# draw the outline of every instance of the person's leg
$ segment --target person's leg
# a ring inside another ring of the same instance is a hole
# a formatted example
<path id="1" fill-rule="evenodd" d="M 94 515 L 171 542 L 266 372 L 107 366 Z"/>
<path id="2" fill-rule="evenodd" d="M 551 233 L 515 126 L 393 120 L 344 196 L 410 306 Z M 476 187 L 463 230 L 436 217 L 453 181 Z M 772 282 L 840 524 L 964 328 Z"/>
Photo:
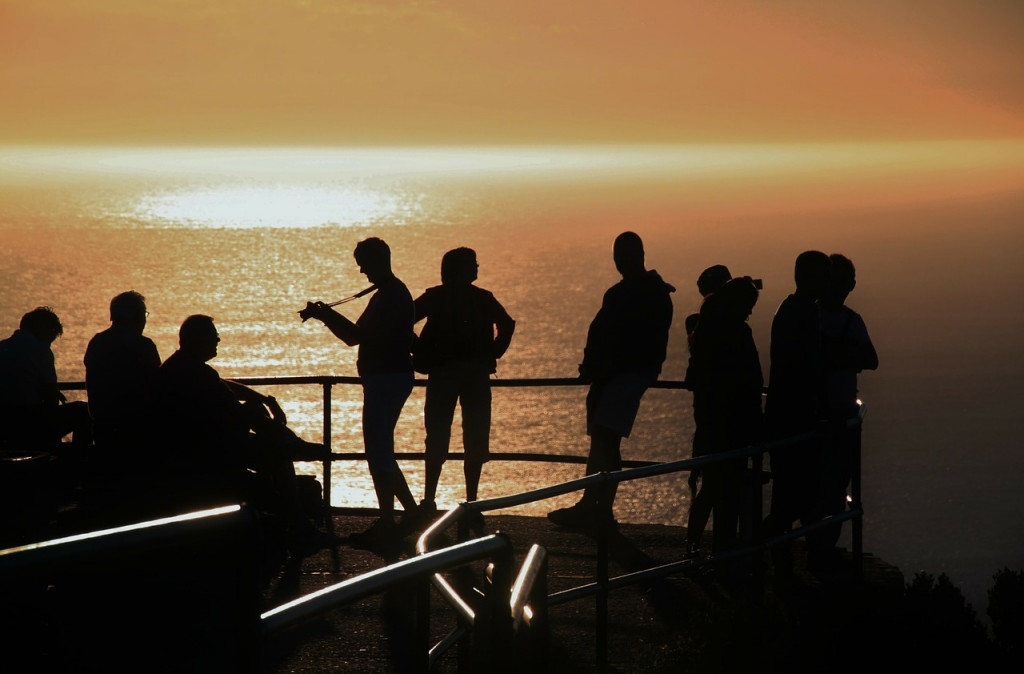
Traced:
<path id="1" fill-rule="evenodd" d="M 713 479 L 718 483 L 714 490 L 714 501 L 712 507 L 714 514 L 713 541 L 713 553 L 725 552 L 735 547 L 738 541 L 738 530 L 740 503 L 744 465 L 743 460 L 732 459 L 721 464 L 715 471 L 716 475 Z"/>
<path id="2" fill-rule="evenodd" d="M 707 473 L 705 472 L 698 491 L 693 496 L 688 513 L 687 524 L 687 538 L 686 545 L 688 554 L 693 554 L 698 551 L 703 534 L 711 515 L 713 496 L 709 487 Z"/>
<path id="3" fill-rule="evenodd" d="M 458 391 L 449 375 L 440 367 L 429 375 L 424 406 L 425 446 L 425 473 L 424 504 L 433 504 L 440 476 L 449 451 L 451 431 L 456 403 L 458 399 Z"/>
<path id="4" fill-rule="evenodd" d="M 587 475 L 603 472 L 620 471 L 622 466 L 621 453 L 621 443 L 622 437 L 616 430 L 595 424 L 591 431 L 591 444 L 586 469 Z M 596 505 L 600 497 L 604 496 L 604 507 L 610 511 L 617 491 L 617 484 L 612 483 L 603 488 L 589 487 L 584 491 L 583 501 Z"/>
<path id="5" fill-rule="evenodd" d="M 394 457 L 394 430 L 405 402 L 412 389 L 412 373 L 407 377 L 400 375 L 382 375 L 364 376 L 364 394 L 363 425 L 364 443 L 371 475 L 377 496 L 382 518 L 385 522 L 393 522 L 394 500 L 396 495 L 405 507 L 415 507 L 415 502 Z"/>
<path id="6" fill-rule="evenodd" d="M 479 484 L 483 465 L 489 458 L 489 438 L 491 423 L 491 407 L 492 401 L 489 374 L 485 367 L 478 365 L 466 373 L 460 393 L 463 431 L 463 441 L 465 452 L 464 471 L 467 501 L 474 501 L 478 499 Z"/>

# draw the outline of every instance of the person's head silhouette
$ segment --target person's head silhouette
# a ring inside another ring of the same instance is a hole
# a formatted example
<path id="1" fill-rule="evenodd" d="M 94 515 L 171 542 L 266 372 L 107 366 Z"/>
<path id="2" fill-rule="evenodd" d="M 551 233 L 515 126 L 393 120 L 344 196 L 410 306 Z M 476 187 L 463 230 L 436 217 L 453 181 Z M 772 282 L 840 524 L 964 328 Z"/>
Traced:
<path id="1" fill-rule="evenodd" d="M 831 265 L 828 255 L 819 251 L 812 250 L 801 253 L 796 259 L 794 275 L 798 294 L 804 294 L 814 299 L 820 299 L 827 291 L 830 283 Z"/>
<path id="2" fill-rule="evenodd" d="M 204 362 L 208 361 L 217 355 L 217 348 L 220 338 L 212 317 L 198 314 L 187 317 L 179 329 L 179 347 L 181 351 Z"/>
<path id="3" fill-rule="evenodd" d="M 112 324 L 116 326 L 122 326 L 136 331 L 141 334 L 147 322 L 148 313 L 144 296 L 134 290 L 130 290 L 119 294 L 110 301 L 110 319 Z"/>
<path id="4" fill-rule="evenodd" d="M 478 271 L 478 265 L 475 252 L 472 248 L 462 247 L 447 251 L 442 258 L 441 265 L 441 278 L 444 285 L 458 284 L 468 285 L 477 279 Z"/>
<path id="5" fill-rule="evenodd" d="M 18 328 L 31 334 L 41 341 L 49 345 L 59 336 L 63 335 L 63 328 L 59 318 L 52 308 L 45 306 L 40 306 L 23 315 Z"/>
<path id="6" fill-rule="evenodd" d="M 391 264 L 391 252 L 387 243 L 378 237 L 370 237 L 358 243 L 354 251 L 354 257 L 362 272 L 372 284 L 376 284 L 392 275 Z"/>
<path id="7" fill-rule="evenodd" d="M 759 296 L 759 292 L 752 279 L 748 276 L 729 279 L 715 294 L 720 302 L 719 308 L 733 319 L 746 320 L 751 314 Z"/>
<path id="8" fill-rule="evenodd" d="M 699 293 L 705 297 L 721 288 L 727 282 L 732 278 L 730 272 L 726 266 L 718 264 L 707 268 L 700 275 L 697 280 L 697 285 Z"/>
<path id="9" fill-rule="evenodd" d="M 833 254 L 829 256 L 831 267 L 831 272 L 829 288 L 822 298 L 821 304 L 831 311 L 838 311 L 844 304 L 847 298 L 856 286 L 856 277 L 854 265 L 850 259 L 840 254 Z"/>
<path id="10" fill-rule="evenodd" d="M 616 236 L 613 247 L 613 258 L 617 269 L 624 278 L 630 278 L 638 276 L 645 272 L 645 258 L 643 242 L 638 234 L 628 231 Z"/>

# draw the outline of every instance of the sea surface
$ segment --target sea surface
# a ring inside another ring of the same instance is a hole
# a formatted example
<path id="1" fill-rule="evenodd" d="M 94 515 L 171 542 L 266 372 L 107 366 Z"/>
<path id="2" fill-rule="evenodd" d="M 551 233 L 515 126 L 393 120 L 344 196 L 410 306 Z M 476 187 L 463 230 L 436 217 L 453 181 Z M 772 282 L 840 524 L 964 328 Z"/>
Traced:
<path id="1" fill-rule="evenodd" d="M 214 365 L 224 376 L 355 375 L 355 354 L 317 323 L 301 323 L 296 313 L 309 300 L 334 301 L 367 286 L 351 256 L 358 240 L 379 235 L 392 246 L 394 269 L 415 295 L 438 282 L 441 255 L 457 245 L 477 249 L 481 286 L 491 290 L 517 321 L 517 333 L 496 377 L 575 377 L 587 330 L 605 289 L 619 280 L 610 257 L 613 238 L 623 230 L 639 232 L 646 244 L 647 264 L 676 286 L 675 316 L 663 378 L 683 380 L 687 358 L 682 319 L 700 304 L 694 280 L 711 263 L 763 279 L 764 289 L 750 321 L 767 373 L 770 320 L 777 306 L 793 288 L 792 261 L 806 248 L 846 254 L 857 265 L 858 285 L 847 303 L 863 315 L 880 357 L 880 368 L 859 377 L 867 414 L 864 436 L 865 547 L 901 568 L 909 580 L 916 571 L 948 574 L 982 615 L 992 574 L 1002 567 L 1024 569 L 1024 348 L 1024 141 L 851 144 L 561 147 L 283 148 L 0 147 L 0 337 L 13 332 L 21 315 L 39 304 L 54 307 L 66 329 L 54 346 L 61 380 L 84 380 L 82 358 L 88 339 L 108 325 L 108 300 L 128 288 L 144 293 L 151 313 L 147 330 L 164 358 L 174 352 L 179 323 L 193 312 L 213 315 L 223 338 Z M 550 389 L 495 388 L 492 446 L 495 451 L 586 454 L 582 386 Z M 693 429 L 689 392 L 652 389 L 644 399 L 634 433 L 623 445 L 626 458 L 671 460 L 689 457 Z M 616 506 L 619 520 L 683 523 L 689 498 L 683 475 L 622 487 Z M 480 497 L 498 496 L 579 477 L 581 466 L 492 464 L 485 469 Z M 322 391 L 314 386 L 274 389 L 297 433 L 316 442 L 322 438 Z M 333 450 L 361 451 L 360 391 L 340 385 L 332 393 Z M 376 504 L 363 464 L 338 463 L 332 476 L 334 504 Z M 421 450 L 423 389 L 417 388 L 407 404 L 396 434 L 399 451 Z M 463 499 L 461 465 L 455 462 L 442 475 L 441 505 Z M 421 466 L 404 466 L 414 493 L 422 493 Z M 539 515 L 571 500 L 566 496 L 525 510 Z M 342 308 L 353 319 L 366 303 L 360 299 Z M 462 450 L 456 430 L 452 450 Z"/>

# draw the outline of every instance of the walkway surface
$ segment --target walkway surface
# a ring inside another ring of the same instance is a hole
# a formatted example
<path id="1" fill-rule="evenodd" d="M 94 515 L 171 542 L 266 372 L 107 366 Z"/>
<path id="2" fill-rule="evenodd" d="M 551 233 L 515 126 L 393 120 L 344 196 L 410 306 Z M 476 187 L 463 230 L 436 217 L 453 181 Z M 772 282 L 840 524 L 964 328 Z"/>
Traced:
<path id="1" fill-rule="evenodd" d="M 760 592 L 751 592 L 749 586 L 723 582 L 715 573 L 686 573 L 645 585 L 613 590 L 609 602 L 609 672 L 821 671 L 839 652 L 851 652 L 849 629 L 885 635 L 887 625 L 897 621 L 904 580 L 898 569 L 866 554 L 863 583 L 842 570 L 823 580 L 804 571 L 802 545 L 796 544 L 796 575 L 784 587 L 773 581 L 769 563 Z M 261 658 L 266 673 L 375 672 L 402 671 L 406 662 L 411 594 L 398 591 L 362 600 L 274 639 Z M 263 593 L 261 611 L 411 555 L 412 536 L 402 549 L 385 555 L 349 546 L 347 536 L 369 526 L 371 514 L 333 514 L 333 528 L 339 542 L 288 565 Z M 549 561 L 549 593 L 593 582 L 597 566 L 596 544 L 592 534 L 562 529 L 542 518 L 510 515 L 487 515 L 484 530 L 509 535 L 519 564 L 533 542 L 546 548 Z M 551 607 L 549 615 L 551 629 L 546 670 L 556 672 L 592 672 L 599 662 L 595 636 L 595 599 L 590 597 Z M 682 559 L 685 528 L 663 525 L 619 524 L 612 538 L 611 576 Z M 434 590 L 431 602 L 431 635 L 437 641 L 456 626 L 455 615 Z M 483 563 L 463 570 L 459 581 L 482 587 Z M 437 663 L 434 671 L 457 672 L 455 649 Z"/>

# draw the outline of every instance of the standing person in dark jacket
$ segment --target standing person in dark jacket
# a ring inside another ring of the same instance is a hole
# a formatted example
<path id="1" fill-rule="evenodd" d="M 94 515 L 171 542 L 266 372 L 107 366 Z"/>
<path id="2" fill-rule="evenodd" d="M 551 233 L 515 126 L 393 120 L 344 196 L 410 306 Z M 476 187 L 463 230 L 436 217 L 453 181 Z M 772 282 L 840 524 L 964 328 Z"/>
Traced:
<path id="1" fill-rule="evenodd" d="M 691 353 L 686 380 L 692 387 L 694 418 L 701 445 L 699 454 L 714 454 L 755 444 L 761 437 L 763 377 L 758 353 L 747 321 L 757 301 L 758 291 L 750 277 L 733 278 L 704 301 L 691 344 Z M 736 544 L 742 474 L 746 461 L 740 458 L 707 466 L 702 473 L 701 491 L 694 499 L 689 515 L 688 540 L 692 552 L 696 551 L 709 511 L 714 513 L 713 551 L 720 554 Z"/>
<path id="2" fill-rule="evenodd" d="M 362 418 L 364 443 L 370 473 L 379 504 L 380 517 L 368 530 L 350 537 L 351 542 L 358 545 L 392 544 L 398 537 L 394 514 L 394 500 L 398 499 L 406 513 L 415 512 L 417 505 L 394 455 L 394 431 L 404 405 L 413 388 L 414 376 L 411 353 L 413 337 L 414 313 L 413 299 L 407 287 L 392 271 L 390 247 L 382 239 L 371 237 L 356 244 L 354 257 L 362 272 L 376 289 L 366 308 L 355 323 L 321 302 L 310 304 L 304 313 L 323 322 L 331 332 L 349 346 L 358 346 L 357 370 L 362 380 L 364 401 Z"/>
<path id="3" fill-rule="evenodd" d="M 821 468 L 817 516 L 825 517 L 842 513 L 846 508 L 853 458 L 861 449 L 861 425 L 847 427 L 847 421 L 859 414 L 858 374 L 865 370 L 876 370 L 880 362 L 862 316 L 844 303 L 857 284 L 853 261 L 840 254 L 831 254 L 831 286 L 819 303 L 824 377 L 824 405 L 827 421 L 827 441 Z M 826 569 L 836 560 L 835 547 L 841 532 L 841 523 L 809 537 L 809 566 Z"/>
<path id="4" fill-rule="evenodd" d="M 625 231 L 614 241 L 613 260 L 623 279 L 606 292 L 600 309 L 590 325 L 583 360 L 579 367 L 581 380 L 591 383 L 586 402 L 588 432 L 591 442 L 586 471 L 590 474 L 621 469 L 621 438 L 629 436 L 644 392 L 658 377 L 665 358 L 673 311 L 670 293 L 676 290 L 663 280 L 655 270 L 646 270 L 643 242 L 637 234 Z M 602 491 L 589 487 L 575 506 L 552 511 L 548 516 L 551 521 L 562 526 L 589 526 L 602 522 L 614 522 L 612 507 L 615 489 Z"/>
<path id="5" fill-rule="evenodd" d="M 831 265 L 828 254 L 811 249 L 798 255 L 794 266 L 795 292 L 784 298 L 773 319 L 771 331 L 769 383 L 765 403 L 766 434 L 769 440 L 780 440 L 816 430 L 823 417 L 823 366 L 818 302 L 827 291 L 830 283 Z M 766 535 L 778 535 L 789 529 L 795 520 L 809 521 L 814 500 L 813 467 L 820 459 L 822 449 L 820 441 L 806 440 L 794 445 L 785 446 L 771 452 L 772 489 L 770 510 L 764 529 Z M 780 578 L 793 565 L 788 548 L 784 545 L 772 548 Z"/>
<path id="6" fill-rule="evenodd" d="M 436 511 L 435 496 L 442 468 L 448 454 L 456 402 L 461 406 L 462 416 L 466 496 L 468 501 L 476 501 L 483 463 L 488 460 L 491 417 L 490 374 L 495 373 L 497 362 L 509 347 L 516 324 L 491 292 L 473 285 L 479 271 L 475 250 L 463 247 L 448 251 L 442 258 L 441 269 L 442 284 L 427 289 L 414 303 L 416 321 L 427 319 L 416 346 L 417 360 L 426 355 L 425 371 L 428 375 L 424 412 L 426 456 L 425 490 L 421 509 L 428 514 Z"/>

